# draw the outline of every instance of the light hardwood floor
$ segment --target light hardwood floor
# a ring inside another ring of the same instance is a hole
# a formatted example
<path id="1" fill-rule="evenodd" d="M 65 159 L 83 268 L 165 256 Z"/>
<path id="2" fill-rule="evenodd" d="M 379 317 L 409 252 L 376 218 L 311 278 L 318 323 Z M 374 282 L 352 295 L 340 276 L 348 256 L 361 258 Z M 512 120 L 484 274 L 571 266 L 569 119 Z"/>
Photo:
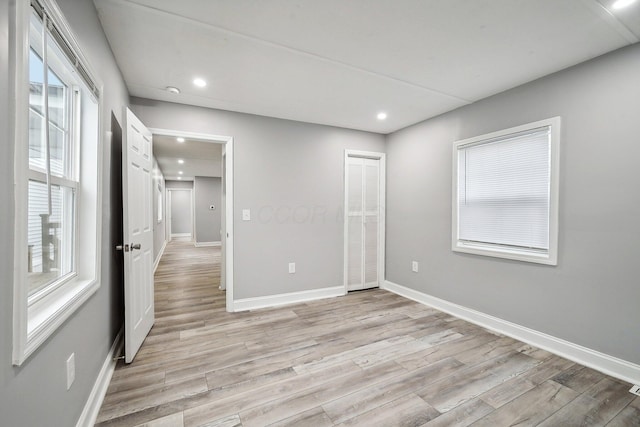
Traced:
<path id="1" fill-rule="evenodd" d="M 155 276 L 156 323 L 132 365 L 118 364 L 97 420 L 99 426 L 185 426 L 381 426 L 640 426 L 640 399 L 627 391 L 631 385 L 504 336 L 489 331 L 380 289 L 354 293 L 347 296 L 270 309 L 231 314 L 225 311 L 225 292 L 218 290 L 220 248 L 195 248 L 191 243 L 173 242 L 168 245 Z"/>

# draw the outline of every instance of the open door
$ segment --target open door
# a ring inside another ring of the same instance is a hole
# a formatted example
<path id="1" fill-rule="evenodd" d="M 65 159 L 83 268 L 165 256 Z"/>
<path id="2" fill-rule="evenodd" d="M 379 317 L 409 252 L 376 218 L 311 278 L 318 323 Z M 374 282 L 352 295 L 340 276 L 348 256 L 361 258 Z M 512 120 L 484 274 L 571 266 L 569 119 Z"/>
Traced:
<path id="1" fill-rule="evenodd" d="M 130 110 L 126 107 L 124 124 L 122 157 L 123 193 L 123 245 L 118 248 L 123 250 L 124 256 L 125 336 L 125 363 L 131 363 L 154 323 L 153 235 L 152 182 L 152 134 Z"/>

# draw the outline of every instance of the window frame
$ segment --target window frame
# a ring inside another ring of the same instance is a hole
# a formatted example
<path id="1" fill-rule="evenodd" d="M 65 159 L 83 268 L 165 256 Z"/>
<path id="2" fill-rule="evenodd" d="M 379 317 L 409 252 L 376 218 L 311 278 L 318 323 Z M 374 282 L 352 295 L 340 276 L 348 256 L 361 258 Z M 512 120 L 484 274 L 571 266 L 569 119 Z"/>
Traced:
<path id="1" fill-rule="evenodd" d="M 64 155 L 65 159 L 62 176 L 41 167 L 31 165 L 29 156 L 28 173 L 28 181 L 47 185 L 47 181 L 52 186 L 70 189 L 74 192 L 72 215 L 71 221 L 72 227 L 65 230 L 65 238 L 70 238 L 72 243 L 70 249 L 66 244 L 63 251 L 70 251 L 71 261 L 71 271 L 41 286 L 30 296 L 31 290 L 28 291 L 28 306 L 34 304 L 77 276 L 78 232 L 78 210 L 79 200 L 78 193 L 80 184 L 78 171 L 79 167 L 81 144 L 80 122 L 81 102 L 81 88 L 76 84 L 78 77 L 74 75 L 60 59 L 57 55 L 47 54 L 47 66 L 65 86 L 67 93 L 64 101 L 66 110 L 64 122 L 67 144 Z M 29 52 L 33 51 L 41 60 L 44 56 L 44 50 L 49 48 L 42 45 L 42 38 L 37 38 L 33 40 L 29 36 Z M 46 141 L 49 146 L 47 150 L 51 151 L 50 141 Z M 32 35 L 30 21 L 29 28 L 29 35 Z M 31 103 L 28 107 L 31 111 Z M 45 118 L 44 114 L 40 117 Z"/>
<path id="2" fill-rule="evenodd" d="M 550 118 L 474 137 L 453 142 L 452 166 L 452 251 L 471 254 L 549 265 L 557 265 L 558 256 L 559 180 L 561 117 Z M 459 192 L 458 188 L 459 172 L 458 168 L 460 151 L 466 147 L 475 146 L 491 142 L 497 139 L 507 139 L 511 135 L 515 136 L 524 132 L 536 130 L 542 128 L 549 128 L 550 154 L 549 212 L 548 216 L 549 226 L 549 249 L 545 251 L 535 251 L 497 244 L 476 242 L 471 243 L 459 239 Z"/>
<path id="3" fill-rule="evenodd" d="M 10 48 L 11 86 L 14 94 L 11 109 L 13 121 L 11 136 L 14 142 L 14 179 L 15 225 L 13 239 L 14 251 L 13 292 L 13 364 L 19 366 L 32 354 L 80 307 L 99 289 L 101 276 L 102 198 L 102 136 L 104 132 L 102 116 L 103 108 L 103 86 L 86 59 L 55 0 L 17 0 L 10 20 L 11 30 Z M 77 133 L 79 141 L 77 146 L 69 147 L 69 155 L 75 158 L 69 172 L 71 179 L 51 174 L 51 185 L 76 188 L 74 235 L 74 272 L 58 279 L 49 286 L 29 297 L 29 282 L 27 278 L 28 188 L 30 177 L 41 183 L 46 174 L 29 166 L 29 56 L 31 48 L 30 25 L 33 12 L 32 2 L 38 3 L 78 60 L 83 69 L 78 78 L 84 80 L 88 77 L 94 85 L 86 85 L 74 100 L 76 87 L 69 87 L 71 103 L 81 104 L 83 97 L 91 97 L 94 102 L 81 112 L 79 108 L 72 113 L 77 117 L 70 117 L 69 132 Z M 79 121 L 86 122 L 86 130 L 81 130 Z M 87 145 L 87 150 L 80 151 L 80 145 Z"/>

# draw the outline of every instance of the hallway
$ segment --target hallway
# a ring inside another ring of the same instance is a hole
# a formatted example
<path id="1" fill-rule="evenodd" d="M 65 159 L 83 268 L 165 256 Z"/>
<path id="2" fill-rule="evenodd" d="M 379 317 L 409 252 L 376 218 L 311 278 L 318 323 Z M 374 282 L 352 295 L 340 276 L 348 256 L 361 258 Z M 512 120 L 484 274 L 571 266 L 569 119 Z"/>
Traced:
<path id="1" fill-rule="evenodd" d="M 126 415 L 208 390 L 204 378 L 173 381 L 174 370 L 187 364 L 193 355 L 209 356 L 221 347 L 217 335 L 211 326 L 221 323 L 230 316 L 225 309 L 225 292 L 219 289 L 221 252 L 220 247 L 194 247 L 193 242 L 178 238 L 168 243 L 155 274 L 155 323 L 133 363 L 127 366 L 120 360 L 114 373 L 97 421 L 99 423 L 109 420 L 109 425 L 133 425 Z M 198 329 L 203 333 L 197 337 L 188 341 L 191 331 Z M 124 420 L 112 420 L 124 416 Z"/>

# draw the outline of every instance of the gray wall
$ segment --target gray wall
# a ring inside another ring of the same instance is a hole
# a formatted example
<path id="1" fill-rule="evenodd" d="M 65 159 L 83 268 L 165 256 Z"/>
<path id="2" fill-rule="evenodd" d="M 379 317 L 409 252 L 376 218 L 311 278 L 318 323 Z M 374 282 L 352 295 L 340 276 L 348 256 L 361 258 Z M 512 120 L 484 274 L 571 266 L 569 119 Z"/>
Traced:
<path id="1" fill-rule="evenodd" d="M 238 299 L 315 289 L 343 285 L 343 231 L 342 216 L 343 194 L 343 158 L 345 149 L 384 151 L 384 136 L 370 133 L 190 106 L 132 98 L 132 110 L 149 127 L 232 136 L 234 140 L 234 297 Z M 241 221 L 242 209 L 251 209 L 252 221 Z M 296 262 L 296 274 L 288 274 L 288 262 Z"/>
<path id="2" fill-rule="evenodd" d="M 640 157 L 640 119 L 640 43 L 391 134 L 387 141 L 387 280 L 635 363 L 640 363 L 640 290 L 637 267 L 640 256 L 640 196 L 637 161 Z M 562 116 L 559 260 L 554 267 L 451 252 L 452 141 L 547 118 Z M 420 261 L 420 273 L 411 273 L 411 260 Z"/>
<path id="3" fill-rule="evenodd" d="M 166 241 L 166 199 L 165 182 L 164 177 L 156 158 L 154 155 L 153 162 L 153 170 L 152 174 L 153 180 L 152 186 L 153 192 L 153 221 L 154 243 L 154 260 L 157 260 L 160 252 Z M 162 209 L 162 220 L 158 222 L 158 208 Z M 162 195 L 161 201 L 158 192 L 159 188 Z M 162 206 L 158 206 L 159 202 L 162 202 Z"/>
<path id="4" fill-rule="evenodd" d="M 192 189 L 193 187 L 193 181 L 184 181 L 170 180 L 166 180 L 165 184 L 167 189 L 174 188 Z"/>
<path id="5" fill-rule="evenodd" d="M 19 368 L 12 366 L 12 335 L 13 263 L 14 197 L 12 185 L 0 185 L 0 234 L 5 239 L 0 247 L 0 351 L 0 424 L 10 426 L 73 426 L 78 419 L 112 343 L 122 323 L 121 255 L 115 254 L 114 246 L 121 242 L 122 236 L 116 234 L 120 228 L 121 189 L 112 187 L 117 180 L 112 178 L 119 170 L 112 160 L 119 162 L 120 148 L 119 131 L 123 107 L 129 103 L 127 91 L 101 28 L 92 1 L 57 0 L 78 40 L 83 51 L 105 86 L 102 116 L 106 130 L 114 130 L 114 142 L 103 139 L 102 250 L 102 273 L 100 289 Z M 8 77 L 12 68 L 8 59 L 9 12 L 14 0 L 0 2 L 0 106 L 0 158 L 0 181 L 6 183 L 13 183 L 13 147 L 10 131 L 12 124 L 9 120 L 10 100 Z M 65 362 L 71 352 L 75 352 L 76 366 L 76 379 L 71 389 L 66 391 Z"/>
<path id="6" fill-rule="evenodd" d="M 220 233 L 221 225 L 221 178 L 211 177 L 194 177 L 194 184 L 195 232 L 195 241 L 199 243 L 212 242 L 221 242 L 221 237 Z M 209 210 L 209 205 L 215 205 L 215 210 Z"/>

